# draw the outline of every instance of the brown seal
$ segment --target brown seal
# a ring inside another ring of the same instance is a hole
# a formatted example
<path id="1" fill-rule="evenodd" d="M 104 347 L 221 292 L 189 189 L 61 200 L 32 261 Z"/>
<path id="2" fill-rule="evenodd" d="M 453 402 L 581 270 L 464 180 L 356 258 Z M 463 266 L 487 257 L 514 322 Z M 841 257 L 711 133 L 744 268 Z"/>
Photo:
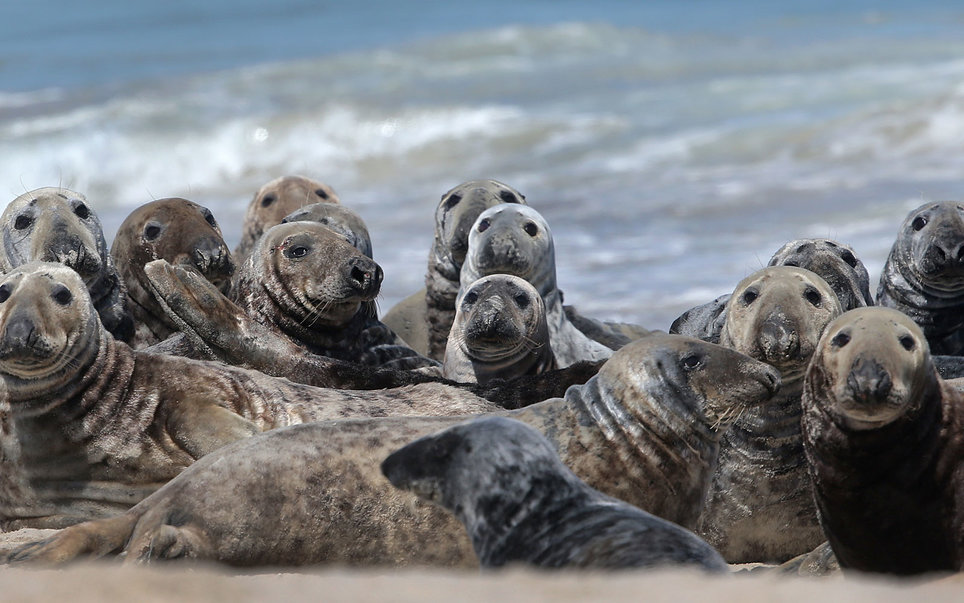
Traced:
<path id="1" fill-rule="evenodd" d="M 130 345 L 141 348 L 163 341 L 178 331 L 177 325 L 169 320 L 150 292 L 143 266 L 152 260 L 164 259 L 172 263 L 192 267 L 223 291 L 228 291 L 234 270 L 234 264 L 214 216 L 207 208 L 186 199 L 176 197 L 157 200 L 138 207 L 121 224 L 113 242 L 110 253 L 128 288 L 136 331 Z"/>
<path id="2" fill-rule="evenodd" d="M 127 341 L 133 336 L 134 322 L 129 308 L 126 287 L 108 251 L 102 227 L 97 215 L 82 194 L 63 188 L 47 187 L 28 192 L 14 199 L 5 209 L 0 219 L 0 236 L 2 240 L 2 252 L 0 256 L 0 273 L 5 273 L 20 265 L 33 261 L 50 261 L 65 264 L 79 273 L 83 279 L 99 315 L 106 328 L 119 339 Z"/>
<path id="3" fill-rule="evenodd" d="M 33 262 L 20 267 L 0 279 L 0 409 L 4 413 L 0 436 L 0 527 L 7 530 L 22 527 L 57 527 L 119 512 L 133 505 L 198 458 L 231 441 L 280 426 L 332 418 L 408 414 L 461 414 L 493 410 L 499 408 L 462 390 L 437 383 L 368 393 L 316 388 L 217 363 L 135 351 L 110 336 L 99 321 L 79 275 L 61 264 Z"/>
<path id="4" fill-rule="evenodd" d="M 569 568 L 614 570 L 631 568 L 690 567 L 716 572 L 727 572 L 729 568 L 718 552 L 692 532 L 591 488 L 561 462 L 555 449 L 545 437 L 527 424 L 504 417 L 485 417 L 464 422 L 411 443 L 390 455 L 381 465 L 382 473 L 396 486 L 443 506 L 464 524 L 483 569 L 518 563 L 549 569 Z"/>
<path id="5" fill-rule="evenodd" d="M 821 523 L 842 569 L 911 575 L 915 573 L 964 570 L 964 397 L 961 392 L 939 378 L 932 363 L 925 335 L 911 318 L 893 309 L 873 307 L 848 311 L 828 326 L 808 370 L 804 392 L 802 430 Z"/>
<path id="6" fill-rule="evenodd" d="M 304 176 L 296 175 L 287 175 L 270 181 L 262 186 L 255 194 L 247 209 L 242 226 L 242 232 L 240 241 L 233 254 L 239 263 L 243 262 L 261 235 L 271 227 L 280 223 L 285 216 L 308 205 L 320 202 L 338 204 L 340 200 L 331 187 L 323 183 Z"/>
<path id="7" fill-rule="evenodd" d="M 50 540 L 26 546 L 12 556 L 12 560 L 62 561 L 82 555 L 100 556 L 125 549 L 129 562 L 166 558 L 209 558 L 236 565 L 292 565 L 326 563 L 380 565 L 470 565 L 478 563 L 462 526 L 446 511 L 392 487 L 379 471 L 382 460 L 408 442 L 464 419 L 408 417 L 321 422 L 288 427 L 236 442 L 199 460 L 171 482 L 122 516 L 68 528 Z M 776 370 L 735 351 L 689 338 L 659 334 L 629 344 L 614 355 L 586 385 L 570 387 L 565 396 L 505 414 L 542 431 L 565 464 L 593 488 L 682 525 L 691 526 L 697 518 L 715 460 L 721 430 L 747 406 L 760 403 L 771 396 L 780 381 Z"/>
<path id="8" fill-rule="evenodd" d="M 807 365 L 827 324 L 841 313 L 837 296 L 825 281 L 812 272 L 794 267 L 779 266 L 762 269 L 739 283 L 730 298 L 720 343 L 767 363 L 781 371 L 782 388 L 776 396 L 762 405 L 747 410 L 722 438 L 718 465 L 697 530 L 731 563 L 782 562 L 811 550 L 824 540 L 812 498 L 800 427 L 802 386 Z"/>
<path id="9" fill-rule="evenodd" d="M 433 246 L 430 251 L 425 279 L 426 287 L 404 299 L 386 313 L 382 321 L 419 353 L 441 361 L 455 313 L 455 302 L 460 286 L 460 272 L 468 247 L 469 232 L 477 217 L 488 208 L 501 203 L 525 204 L 525 197 L 513 188 L 494 180 L 472 180 L 452 188 L 443 195 L 435 213 L 435 226 Z"/>
<path id="10" fill-rule="evenodd" d="M 281 224 L 299 221 L 317 222 L 344 236 L 354 247 L 370 258 L 374 258 L 373 254 L 371 238 L 366 225 L 360 216 L 353 210 L 343 205 L 326 202 L 321 202 L 305 206 L 290 213 L 281 220 Z"/>

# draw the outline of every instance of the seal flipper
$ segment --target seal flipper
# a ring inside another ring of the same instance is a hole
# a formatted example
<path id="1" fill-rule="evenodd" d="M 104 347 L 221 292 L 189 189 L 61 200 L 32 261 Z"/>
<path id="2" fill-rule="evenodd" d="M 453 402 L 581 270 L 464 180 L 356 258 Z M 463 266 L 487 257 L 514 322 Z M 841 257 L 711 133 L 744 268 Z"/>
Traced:
<path id="1" fill-rule="evenodd" d="M 64 529 L 51 537 L 23 545 L 8 555 L 4 561 L 9 564 L 23 563 L 60 564 L 80 558 L 95 559 L 122 551 L 140 517 L 139 513 L 129 512 L 118 516 L 78 524 Z"/>
<path id="2" fill-rule="evenodd" d="M 167 431 L 174 442 L 195 459 L 199 458 L 229 443 L 260 433 L 261 429 L 253 422 L 225 408 L 208 401 L 201 401 L 188 398 L 181 401 L 166 422 Z"/>
<path id="3" fill-rule="evenodd" d="M 142 521 L 132 537 L 124 564 L 144 564 L 156 560 L 197 559 L 209 559 L 213 557 L 213 551 L 207 539 L 199 528 L 193 525 L 176 526 L 169 523 L 164 523 L 148 528 L 140 528 Z"/>

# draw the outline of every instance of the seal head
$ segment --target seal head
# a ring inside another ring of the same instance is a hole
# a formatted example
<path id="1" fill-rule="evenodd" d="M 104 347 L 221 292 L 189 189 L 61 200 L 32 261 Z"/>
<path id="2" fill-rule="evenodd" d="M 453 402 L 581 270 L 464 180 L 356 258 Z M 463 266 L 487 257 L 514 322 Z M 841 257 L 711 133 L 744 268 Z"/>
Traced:
<path id="1" fill-rule="evenodd" d="M 851 247 L 829 239 L 814 238 L 794 240 L 787 243 L 771 257 L 768 266 L 794 266 L 808 270 L 823 278 L 836 294 L 843 311 L 875 304 L 869 288 L 869 276 L 865 266 Z"/>
<path id="2" fill-rule="evenodd" d="M 296 210 L 286 216 L 281 220 L 281 224 L 300 221 L 317 222 L 342 235 L 357 249 L 370 258 L 373 258 L 371 239 L 366 225 L 357 213 L 345 206 L 328 202 L 321 202 L 312 204 Z"/>

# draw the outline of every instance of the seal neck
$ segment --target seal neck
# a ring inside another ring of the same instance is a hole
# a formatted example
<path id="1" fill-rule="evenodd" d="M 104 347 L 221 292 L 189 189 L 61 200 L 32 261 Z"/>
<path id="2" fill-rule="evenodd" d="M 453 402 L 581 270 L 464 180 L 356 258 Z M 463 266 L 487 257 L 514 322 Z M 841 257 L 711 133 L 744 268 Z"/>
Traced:
<path id="1" fill-rule="evenodd" d="M 806 466 L 800 424 L 802 413 L 801 401 L 803 385 L 803 375 L 795 379 L 783 381 L 779 392 L 763 404 L 746 409 L 739 419 L 723 435 L 721 441 L 721 455 L 723 450 L 733 450 L 754 465 L 764 465 L 781 473 Z"/>

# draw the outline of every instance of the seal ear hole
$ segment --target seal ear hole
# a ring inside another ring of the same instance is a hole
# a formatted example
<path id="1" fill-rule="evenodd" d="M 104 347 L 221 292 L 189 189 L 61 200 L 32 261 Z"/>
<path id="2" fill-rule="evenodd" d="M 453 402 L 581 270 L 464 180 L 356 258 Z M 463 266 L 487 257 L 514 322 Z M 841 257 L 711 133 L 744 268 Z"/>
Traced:
<path id="1" fill-rule="evenodd" d="M 916 343 L 913 337 L 909 335 L 904 335 L 899 338 L 900 345 L 906 350 L 911 352 L 914 348 Z"/>
<path id="2" fill-rule="evenodd" d="M 23 230 L 29 227 L 34 221 L 33 217 L 25 214 L 20 214 L 16 219 L 13 227 L 17 230 Z"/>
<path id="3" fill-rule="evenodd" d="M 853 268 L 856 268 L 857 264 L 857 260 L 853 253 L 847 250 L 844 250 L 841 255 L 841 259 L 846 263 Z"/>
<path id="4" fill-rule="evenodd" d="M 310 248 L 306 246 L 302 245 L 293 245 L 295 246 L 288 247 L 284 249 L 283 253 L 287 258 L 294 259 L 305 257 L 310 252 Z"/>
<path id="5" fill-rule="evenodd" d="M 10 297 L 12 290 L 12 286 L 9 284 L 0 285 L 0 303 L 4 302 Z"/>
<path id="6" fill-rule="evenodd" d="M 755 301 L 759 296 L 758 292 L 754 289 L 747 289 L 744 293 L 741 299 L 744 305 L 749 305 Z"/>
<path id="7" fill-rule="evenodd" d="M 262 207 L 268 207 L 276 201 L 276 196 L 272 194 L 266 194 L 262 199 L 260 203 Z"/>
<path id="8" fill-rule="evenodd" d="M 925 227 L 927 223 L 927 219 L 921 216 L 917 216 L 912 222 L 912 228 L 916 231 L 920 231 Z"/>
<path id="9" fill-rule="evenodd" d="M 463 297 L 463 304 L 467 304 L 470 305 L 476 303 L 478 299 L 478 294 L 474 291 L 470 291 Z"/>
<path id="10" fill-rule="evenodd" d="M 851 339 L 850 335 L 846 332 L 840 332 L 831 339 L 831 345 L 838 348 L 841 348 L 845 346 L 849 343 Z"/>
<path id="11" fill-rule="evenodd" d="M 57 285 L 52 292 L 51 296 L 54 301 L 61 305 L 69 305 L 73 298 L 71 291 L 65 285 Z"/>
<path id="12" fill-rule="evenodd" d="M 807 287 L 804 292 L 804 297 L 812 306 L 819 307 L 822 301 L 822 296 L 815 288 L 811 287 Z"/>
<path id="13" fill-rule="evenodd" d="M 478 232 L 483 232 L 489 228 L 490 224 L 490 220 L 486 218 L 486 219 L 481 220 L 477 228 Z"/>
<path id="14" fill-rule="evenodd" d="M 144 236 L 146 240 L 152 241 L 158 238 L 162 231 L 162 227 L 158 224 L 153 222 L 147 224 L 144 230 Z"/>
<path id="15" fill-rule="evenodd" d="M 324 189 L 319 188 L 314 191 L 315 194 L 322 199 L 327 200 L 331 197 L 330 196 Z"/>
<path id="16" fill-rule="evenodd" d="M 90 211 L 86 204 L 81 202 L 76 205 L 73 210 L 76 216 L 83 220 L 87 220 L 90 216 Z"/>
<path id="17" fill-rule="evenodd" d="M 704 358 L 700 354 L 694 353 L 689 353 L 681 358 L 681 365 L 686 370 L 695 370 L 703 366 Z"/>
<path id="18" fill-rule="evenodd" d="M 539 233 L 539 229 L 537 225 L 530 221 L 525 224 L 523 228 L 525 232 L 532 237 L 534 237 Z"/>
<path id="19" fill-rule="evenodd" d="M 459 193 L 454 193 L 446 200 L 443 207 L 447 210 L 451 209 L 461 201 L 462 197 Z"/>

